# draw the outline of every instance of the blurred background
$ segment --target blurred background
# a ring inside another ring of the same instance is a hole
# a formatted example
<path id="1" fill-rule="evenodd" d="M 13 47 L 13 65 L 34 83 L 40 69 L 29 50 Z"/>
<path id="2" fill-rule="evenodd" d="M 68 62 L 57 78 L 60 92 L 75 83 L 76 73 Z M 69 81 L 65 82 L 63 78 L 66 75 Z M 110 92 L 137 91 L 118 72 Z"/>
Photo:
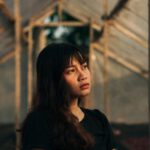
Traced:
<path id="1" fill-rule="evenodd" d="M 37 56 L 41 49 L 47 44 L 54 41 L 66 41 L 72 43 L 81 47 L 89 59 L 89 66 L 92 74 L 93 84 L 93 89 L 90 96 L 87 97 L 82 105 L 88 108 L 97 108 L 106 114 L 110 121 L 118 144 L 119 150 L 149 150 L 149 140 L 148 136 L 149 130 L 148 77 L 148 0 L 60 0 L 0 0 L 0 89 L 0 150 L 20 150 L 20 136 L 21 132 L 20 128 L 21 124 L 30 108 L 32 97 L 34 93 L 36 77 L 35 74 L 35 64 Z"/>

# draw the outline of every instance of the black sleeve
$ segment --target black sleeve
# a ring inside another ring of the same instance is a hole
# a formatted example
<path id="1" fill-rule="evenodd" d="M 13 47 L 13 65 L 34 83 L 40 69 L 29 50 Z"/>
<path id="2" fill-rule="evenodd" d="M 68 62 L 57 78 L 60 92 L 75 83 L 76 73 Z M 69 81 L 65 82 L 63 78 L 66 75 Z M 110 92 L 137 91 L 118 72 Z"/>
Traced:
<path id="1" fill-rule="evenodd" d="M 108 136 L 108 143 L 109 143 L 111 149 L 116 149 L 117 150 L 117 144 L 113 133 L 113 134 L 112 129 L 109 123 L 108 120 L 107 120 L 107 123 L 108 123 L 108 134 L 109 136 Z M 106 118 L 107 119 L 107 118 Z"/>
<path id="2" fill-rule="evenodd" d="M 97 109 L 94 109 L 96 115 L 100 117 L 102 119 L 104 124 L 104 128 L 106 129 L 108 136 L 107 141 L 108 149 L 112 150 L 113 149 L 117 150 L 117 145 L 116 140 L 112 131 L 112 128 L 107 118 L 102 112 Z"/>
<path id="3" fill-rule="evenodd" d="M 47 142 L 46 144 L 47 140 L 46 138 L 45 140 L 45 136 L 40 124 L 39 119 L 38 121 L 38 117 L 36 113 L 29 113 L 26 118 L 24 122 L 23 123 L 22 127 L 21 136 L 22 150 L 30 150 L 34 148 L 40 148 L 46 150 L 48 149 Z"/>

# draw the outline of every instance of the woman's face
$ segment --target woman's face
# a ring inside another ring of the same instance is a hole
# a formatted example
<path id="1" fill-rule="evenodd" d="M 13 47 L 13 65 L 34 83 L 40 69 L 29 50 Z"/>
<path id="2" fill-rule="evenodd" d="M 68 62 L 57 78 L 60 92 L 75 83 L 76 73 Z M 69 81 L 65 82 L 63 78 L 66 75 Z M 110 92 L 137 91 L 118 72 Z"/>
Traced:
<path id="1" fill-rule="evenodd" d="M 91 79 L 90 74 L 87 64 L 88 63 L 80 64 L 77 59 L 73 58 L 69 65 L 65 70 L 63 74 L 64 79 L 69 88 L 71 96 L 76 97 L 81 97 L 85 96 L 89 94 L 91 89 Z"/>

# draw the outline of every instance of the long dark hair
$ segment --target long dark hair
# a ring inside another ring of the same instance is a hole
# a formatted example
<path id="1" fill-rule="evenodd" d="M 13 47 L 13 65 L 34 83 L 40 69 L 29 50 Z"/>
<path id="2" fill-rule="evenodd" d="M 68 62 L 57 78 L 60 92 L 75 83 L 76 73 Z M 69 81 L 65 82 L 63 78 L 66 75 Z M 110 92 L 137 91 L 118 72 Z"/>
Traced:
<path id="1" fill-rule="evenodd" d="M 55 139 L 54 137 L 52 144 L 54 148 L 54 149 L 61 150 L 67 150 L 69 149 L 74 150 L 78 149 L 83 150 L 89 150 L 94 144 L 94 139 L 80 124 L 76 116 L 74 116 L 71 112 L 69 108 L 71 104 L 71 97 L 68 88 L 63 79 L 62 75 L 64 71 L 64 70 L 68 65 L 71 59 L 75 58 L 82 64 L 87 61 L 87 59 L 81 50 L 73 45 L 66 43 L 52 43 L 45 47 L 40 53 L 37 59 L 36 67 L 37 75 L 37 83 L 36 87 L 37 87 L 34 99 L 33 100 L 32 106 L 32 110 L 48 110 L 50 114 L 54 114 L 52 115 L 56 117 L 53 120 L 54 128 L 53 130 L 57 138 Z"/>

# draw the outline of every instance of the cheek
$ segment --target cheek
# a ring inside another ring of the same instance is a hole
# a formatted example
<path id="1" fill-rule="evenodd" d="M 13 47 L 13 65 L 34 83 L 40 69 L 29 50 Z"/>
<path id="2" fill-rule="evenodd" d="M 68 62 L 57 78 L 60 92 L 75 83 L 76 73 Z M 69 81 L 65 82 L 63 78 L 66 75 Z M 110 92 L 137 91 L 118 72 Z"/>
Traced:
<path id="1" fill-rule="evenodd" d="M 74 87 L 77 83 L 75 78 L 73 77 L 64 77 L 64 79 L 68 87 Z"/>
<path id="2" fill-rule="evenodd" d="M 73 79 L 68 79 L 68 77 L 65 81 L 68 88 L 68 92 L 72 95 L 72 94 L 75 95 L 75 93 L 76 93 L 80 90 L 78 85 L 76 81 Z"/>
<path id="3" fill-rule="evenodd" d="M 87 77 L 88 79 L 90 83 L 91 81 L 91 72 L 89 72 L 87 73 Z"/>

